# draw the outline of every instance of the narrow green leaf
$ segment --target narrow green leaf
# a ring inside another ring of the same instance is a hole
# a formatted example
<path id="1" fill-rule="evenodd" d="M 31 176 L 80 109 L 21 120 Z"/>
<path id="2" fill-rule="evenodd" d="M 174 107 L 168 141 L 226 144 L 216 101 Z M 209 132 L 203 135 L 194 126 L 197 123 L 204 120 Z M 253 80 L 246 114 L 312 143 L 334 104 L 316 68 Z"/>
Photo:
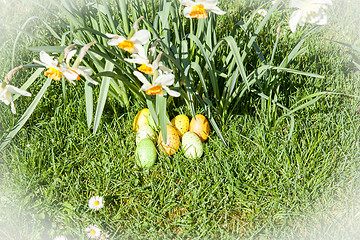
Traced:
<path id="1" fill-rule="evenodd" d="M 0 146 L 0 151 L 2 151 L 10 142 L 13 138 L 24 125 L 27 121 L 31 115 L 50 84 L 51 84 L 52 79 L 51 78 L 47 78 L 47 79 L 38 93 L 33 101 L 27 109 L 14 127 L 9 133 Z"/>
<path id="2" fill-rule="evenodd" d="M 93 85 L 89 82 L 85 82 L 84 88 L 85 100 L 86 113 L 87 123 L 87 124 L 90 129 L 92 121 L 93 117 Z"/>
<path id="3" fill-rule="evenodd" d="M 94 124 L 93 133 L 97 133 L 96 132 L 99 126 L 103 111 L 108 93 L 109 88 L 110 78 L 108 77 L 104 77 L 101 83 L 100 91 L 99 95 L 98 102 L 95 114 L 94 120 Z M 112 71 L 114 66 L 114 64 L 108 61 L 106 61 L 105 68 L 104 70 L 107 71 Z"/>
<path id="4" fill-rule="evenodd" d="M 22 86 L 20 89 L 23 90 L 27 90 L 30 85 L 31 87 L 31 85 L 39 76 L 42 72 L 43 72 L 44 68 L 38 68 L 30 77 Z M 13 101 L 14 101 L 20 96 L 19 94 L 15 94 L 13 97 Z"/>

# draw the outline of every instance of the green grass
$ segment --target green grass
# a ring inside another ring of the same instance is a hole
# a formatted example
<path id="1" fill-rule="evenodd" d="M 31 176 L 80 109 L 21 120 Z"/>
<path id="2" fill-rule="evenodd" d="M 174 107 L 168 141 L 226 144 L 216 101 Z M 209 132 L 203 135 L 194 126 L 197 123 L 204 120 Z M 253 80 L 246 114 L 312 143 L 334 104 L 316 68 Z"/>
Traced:
<path id="1" fill-rule="evenodd" d="M 149 170 L 143 170 L 135 166 L 135 135 L 132 130 L 132 121 L 140 106 L 135 106 L 128 113 L 111 99 L 105 107 L 101 128 L 95 135 L 87 128 L 82 86 L 68 87 L 68 103 L 63 102 L 60 82 L 51 85 L 43 100 L 26 125 L 1 155 L 0 170 L 0 216 L 0 239 L 51 239 L 57 235 L 65 235 L 70 239 L 86 239 L 83 229 L 90 223 L 95 223 L 108 232 L 113 239 L 234 239 L 239 238 L 272 239 L 354 239 L 359 236 L 360 214 L 359 156 L 358 133 L 360 116 L 356 111 L 359 105 L 358 98 L 339 95 L 324 96 L 316 103 L 296 113 L 294 134 L 288 142 L 289 126 L 288 118 L 277 122 L 279 109 L 269 112 L 258 101 L 244 102 L 236 114 L 222 127 L 222 131 L 231 144 L 231 148 L 226 148 L 213 131 L 205 147 L 204 157 L 197 160 L 186 159 L 181 152 L 172 157 L 159 156 L 156 165 Z M 293 62 L 291 67 L 321 74 L 327 77 L 323 80 L 282 74 L 277 84 L 282 88 L 279 95 L 281 101 L 290 106 L 303 97 L 316 91 L 332 91 L 359 95 L 360 76 L 356 73 L 349 51 L 340 46 L 323 40 L 321 36 L 351 43 L 358 41 L 348 23 L 351 19 L 333 8 L 330 16 L 337 16 L 313 38 L 309 38 L 305 44 L 308 48 L 307 52 Z M 7 106 L 0 104 L 0 130 L 5 134 L 16 122 L 20 115 L 12 116 Z M 294 35 L 283 34 L 280 42 L 284 45 L 277 50 L 279 58 L 300 38 L 301 32 Z M 98 212 L 90 211 L 86 202 L 93 195 L 105 196 L 106 206 Z M 23 112 L 31 100 L 20 98 L 15 104 L 19 113 Z M 0 59 L 3 66 L 9 66 L 8 49 L 2 46 Z M 273 33 L 264 33 L 264 45 L 271 44 Z M 348 12 L 355 15 L 357 9 L 344 4 Z M 23 44 L 29 46 L 35 42 L 25 38 Z M 10 34 L 9 39 L 14 39 L 15 34 L 7 29 Z M 15 83 L 23 82 L 20 73 Z M 26 56 L 27 51 L 19 50 L 20 54 Z M 345 34 L 338 34 L 340 28 Z"/>

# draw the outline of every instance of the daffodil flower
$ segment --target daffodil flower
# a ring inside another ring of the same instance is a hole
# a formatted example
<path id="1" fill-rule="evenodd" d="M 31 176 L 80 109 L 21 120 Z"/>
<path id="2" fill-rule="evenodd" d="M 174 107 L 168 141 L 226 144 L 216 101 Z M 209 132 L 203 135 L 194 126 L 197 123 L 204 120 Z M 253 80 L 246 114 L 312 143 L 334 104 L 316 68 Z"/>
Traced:
<path id="1" fill-rule="evenodd" d="M 90 76 L 92 73 L 92 69 L 84 67 L 79 65 L 86 53 L 90 46 L 96 43 L 92 42 L 84 46 L 81 50 L 79 55 L 76 60 L 74 64 L 70 68 L 70 61 L 72 57 L 76 54 L 76 50 L 70 50 L 77 44 L 73 44 L 64 49 L 64 56 L 66 59 L 66 63 L 59 63 L 59 61 L 55 59 L 42 50 L 40 53 L 40 61 L 33 59 L 34 62 L 44 66 L 49 69 L 43 74 L 49 77 L 56 81 L 61 80 L 61 76 L 63 76 L 70 82 L 75 85 L 75 80 L 80 80 L 80 75 L 84 76 L 86 80 L 87 80 L 93 84 L 99 84 L 90 78 Z"/>
<path id="2" fill-rule="evenodd" d="M 13 114 L 16 114 L 16 111 L 15 106 L 13 100 L 13 94 L 18 94 L 24 96 L 29 96 L 30 98 L 31 94 L 30 93 L 24 90 L 22 90 L 9 84 L 9 83 L 16 71 L 17 71 L 23 67 L 22 65 L 13 69 L 7 74 L 5 78 L 5 82 L 1 83 L 0 86 L 0 101 L 4 102 L 7 105 L 11 104 L 11 110 Z"/>
<path id="3" fill-rule="evenodd" d="M 259 9 L 257 12 L 258 14 L 264 17 L 266 16 L 267 12 L 267 11 L 263 9 Z"/>
<path id="4" fill-rule="evenodd" d="M 291 0 L 289 6 L 292 8 L 299 8 L 291 14 L 289 22 L 289 26 L 292 32 L 296 32 L 297 25 L 302 26 L 306 25 L 304 23 L 309 23 L 319 25 L 325 25 L 327 22 L 327 17 L 325 11 L 329 5 L 333 5 L 331 0 Z"/>
<path id="5" fill-rule="evenodd" d="M 55 60 L 49 55 L 44 51 L 41 51 L 40 54 L 40 61 L 39 61 L 35 59 L 33 60 L 34 62 L 44 66 L 49 69 L 44 73 L 47 77 L 49 77 L 56 81 L 60 81 L 61 80 L 62 72 L 63 71 L 58 65 L 58 60 Z"/>
<path id="6" fill-rule="evenodd" d="M 159 94 L 160 96 L 164 95 L 164 91 L 165 89 L 166 93 L 174 97 L 179 97 L 180 93 L 176 91 L 172 90 L 171 90 L 167 87 L 171 85 L 174 83 L 175 78 L 173 74 L 161 74 L 154 80 L 153 84 L 149 83 L 145 77 L 144 76 L 144 75 L 137 71 L 132 72 L 143 84 L 139 91 L 144 91 L 148 95 L 155 95 Z"/>
<path id="7" fill-rule="evenodd" d="M 118 35 L 112 34 L 107 33 L 106 36 L 111 39 L 108 41 L 108 45 L 113 46 L 117 46 L 122 49 L 130 53 L 134 53 L 145 52 L 143 49 L 143 45 L 145 44 L 149 41 L 150 37 L 150 32 L 147 30 L 142 30 L 135 32 L 131 38 L 130 39 L 126 39 L 126 37 Z"/>
<path id="8" fill-rule="evenodd" d="M 6 104 L 7 105 L 11 104 L 11 110 L 13 114 L 16 114 L 16 111 L 12 95 L 15 94 L 19 94 L 23 96 L 30 96 L 32 95 L 28 92 L 20 89 L 11 85 L 5 84 L 7 83 L 2 83 L 0 86 L 0 100 Z"/>
<path id="9" fill-rule="evenodd" d="M 195 18 L 199 19 L 208 17 L 208 15 L 206 11 L 212 12 L 218 15 L 222 15 L 226 13 L 216 6 L 219 2 L 216 0 L 195 0 L 195 2 L 190 0 L 180 0 L 180 3 L 185 6 L 184 10 L 183 11 L 184 16 L 188 18 Z"/>
<path id="10" fill-rule="evenodd" d="M 72 50 L 72 49 L 76 44 L 71 45 L 64 50 L 64 54 L 65 60 L 66 65 L 62 63 L 62 64 L 59 65 L 64 69 L 68 69 L 70 71 L 64 71 L 63 74 L 65 78 L 70 79 L 73 81 L 76 80 L 80 80 L 80 75 L 84 77 L 87 81 L 95 85 L 99 84 L 91 78 L 90 75 L 92 75 L 92 69 L 84 66 L 78 66 L 79 64 L 82 60 L 89 48 L 97 42 L 91 42 L 83 47 L 80 51 L 80 52 L 75 62 L 71 67 L 70 65 L 70 61 L 75 54 L 76 54 L 76 50 Z M 72 73 L 76 73 L 76 77 L 74 74 Z"/>
<path id="11" fill-rule="evenodd" d="M 155 61 L 151 64 L 146 56 L 141 54 L 135 54 L 131 55 L 132 59 L 127 59 L 129 58 L 123 59 L 128 62 L 137 64 L 141 64 L 141 66 L 137 68 L 139 71 L 145 73 L 145 74 L 154 75 L 154 73 L 157 69 L 161 69 L 160 70 L 167 73 L 171 73 L 173 71 L 172 70 L 164 66 L 159 63 L 161 58 L 162 53 L 163 52 L 159 53 Z"/>

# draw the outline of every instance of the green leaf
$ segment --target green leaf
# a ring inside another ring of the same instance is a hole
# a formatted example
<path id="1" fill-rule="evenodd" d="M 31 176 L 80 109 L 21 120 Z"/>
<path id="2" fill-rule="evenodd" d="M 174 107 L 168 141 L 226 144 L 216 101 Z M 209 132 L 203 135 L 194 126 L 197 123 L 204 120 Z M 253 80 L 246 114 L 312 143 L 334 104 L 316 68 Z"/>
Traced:
<path id="1" fill-rule="evenodd" d="M 22 86 L 20 89 L 23 90 L 27 90 L 30 85 L 37 79 L 42 72 L 43 72 L 44 68 L 38 68 L 31 76 Z M 15 94 L 13 97 L 13 101 L 14 101 L 20 96 L 19 94 Z"/>
<path id="2" fill-rule="evenodd" d="M 101 83 L 100 91 L 94 120 L 94 124 L 93 133 L 96 133 L 97 129 L 98 129 L 105 104 L 108 93 L 110 81 L 110 78 L 108 77 L 104 77 Z M 105 68 L 104 70 L 107 71 L 112 71 L 114 66 L 114 64 L 108 61 L 106 61 Z"/>
<path id="3" fill-rule="evenodd" d="M 87 124 L 90 129 L 91 125 L 93 117 L 93 85 L 89 82 L 85 82 L 84 90 L 85 98 L 86 116 L 87 120 Z"/>

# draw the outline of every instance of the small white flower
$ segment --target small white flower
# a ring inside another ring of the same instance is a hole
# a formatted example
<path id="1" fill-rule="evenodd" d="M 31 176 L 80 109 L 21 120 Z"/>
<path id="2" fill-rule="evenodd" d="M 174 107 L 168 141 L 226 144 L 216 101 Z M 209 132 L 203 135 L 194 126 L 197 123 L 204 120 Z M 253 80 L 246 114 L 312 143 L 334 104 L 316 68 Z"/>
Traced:
<path id="1" fill-rule="evenodd" d="M 267 11 L 263 9 L 259 9 L 257 12 L 258 14 L 264 17 L 267 15 Z"/>
<path id="2" fill-rule="evenodd" d="M 100 228 L 98 228 L 98 226 L 94 224 L 90 224 L 89 227 L 85 228 L 85 232 L 86 232 L 88 237 L 92 239 L 96 239 L 99 238 L 102 232 Z"/>
<path id="3" fill-rule="evenodd" d="M 289 22 L 289 26 L 292 32 L 296 32 L 297 25 L 302 26 L 306 25 L 304 23 L 309 23 L 319 25 L 325 25 L 327 22 L 327 17 L 325 11 L 329 5 L 333 5 L 331 0 L 291 0 L 289 6 L 292 8 L 299 8 L 291 14 Z"/>
<path id="4" fill-rule="evenodd" d="M 11 104 L 11 110 L 13 114 L 16 114 L 16 111 L 15 106 L 13 100 L 13 94 L 19 94 L 23 96 L 30 96 L 32 95 L 28 92 L 20 89 L 11 85 L 7 84 L 4 81 L 1 85 L 0 83 L 0 101 L 4 102 L 7 105 Z"/>
<path id="5" fill-rule="evenodd" d="M 88 203 L 89 207 L 90 208 L 96 211 L 104 207 L 105 200 L 104 202 L 103 197 L 99 196 L 94 196 L 90 198 Z"/>
<path id="6" fill-rule="evenodd" d="M 218 15 L 223 15 L 227 12 L 222 11 L 218 6 L 217 8 L 218 1 L 216 0 L 195 0 L 195 2 L 190 0 L 179 0 L 181 4 L 185 6 L 184 10 L 183 11 L 184 16 L 188 18 L 195 18 L 199 19 L 208 17 L 208 15 L 206 11 L 212 12 Z"/>
<path id="7" fill-rule="evenodd" d="M 277 1 L 278 0 L 272 0 L 272 4 L 275 4 Z"/>
<path id="8" fill-rule="evenodd" d="M 180 93 L 176 91 L 172 90 L 171 90 L 167 87 L 171 85 L 174 83 L 175 78 L 173 74 L 161 74 L 154 80 L 153 84 L 149 83 L 145 77 L 144 76 L 144 75 L 137 71 L 132 72 L 143 84 L 139 91 L 144 91 L 148 95 L 156 95 L 158 94 L 162 96 L 164 94 L 163 89 L 170 95 L 174 97 L 179 97 Z"/>
<path id="9" fill-rule="evenodd" d="M 66 240 L 68 239 L 64 236 L 57 236 L 53 239 L 56 240 Z"/>

